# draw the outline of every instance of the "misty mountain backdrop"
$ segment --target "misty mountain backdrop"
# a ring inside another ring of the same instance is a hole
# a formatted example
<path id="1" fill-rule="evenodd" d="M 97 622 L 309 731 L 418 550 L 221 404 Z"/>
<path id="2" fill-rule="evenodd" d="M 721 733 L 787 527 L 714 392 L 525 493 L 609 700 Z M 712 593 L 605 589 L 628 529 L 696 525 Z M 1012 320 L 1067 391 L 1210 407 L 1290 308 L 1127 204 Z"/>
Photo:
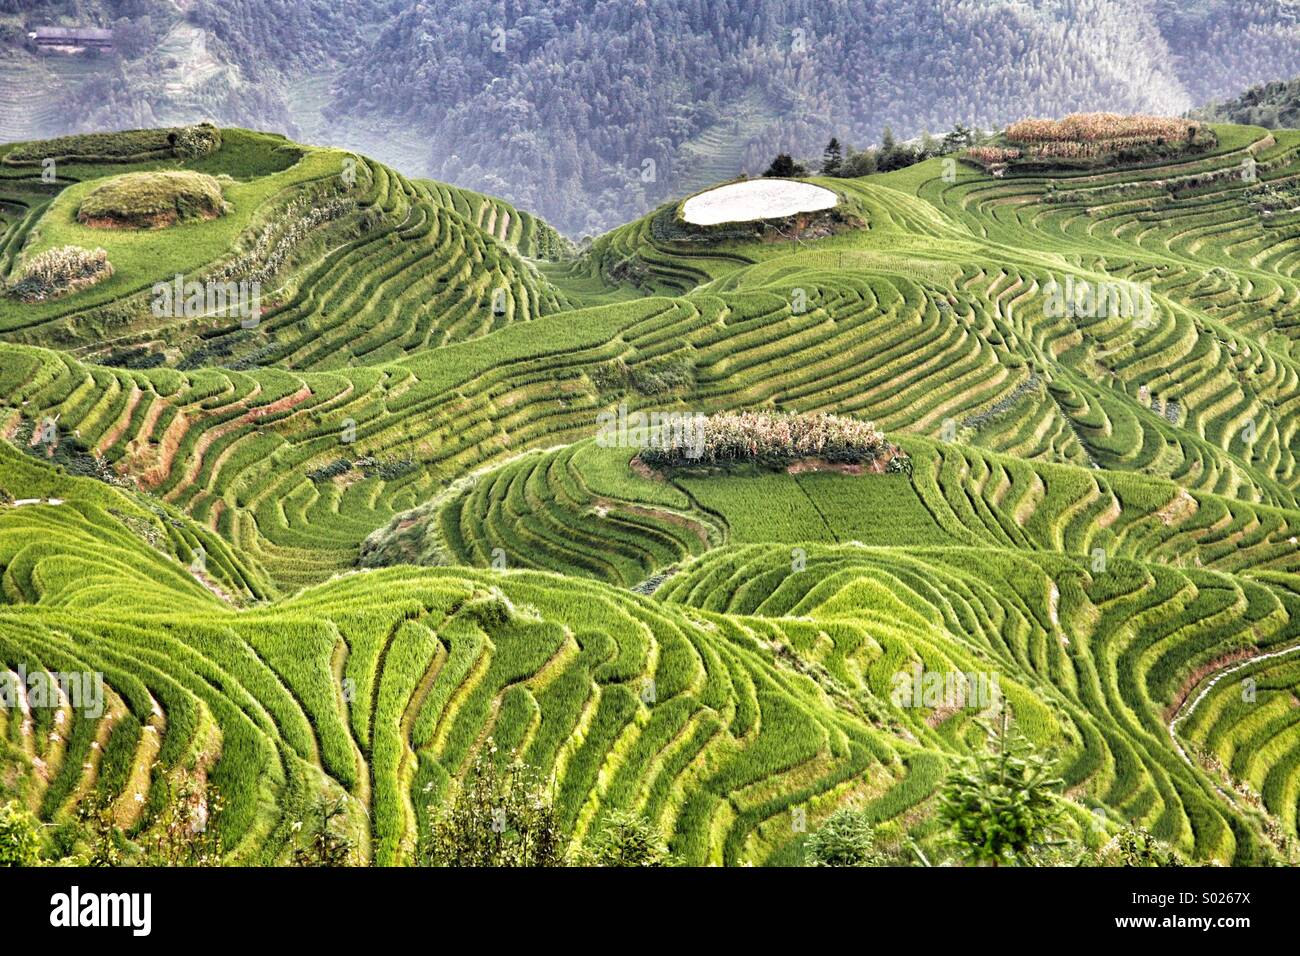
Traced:
<path id="1" fill-rule="evenodd" d="M 1097 109 L 1175 114 L 1236 96 L 1246 87 L 1300 74 L 1300 13 L 1292 0 L 628 0 L 444 0 L 419 3 L 408 0 L 54 0 L 0 0 L 0 64 L 14 81 L 0 92 L 0 141 L 114 127 L 170 125 L 207 118 L 355 149 L 416 176 L 429 176 L 504 197 L 575 236 L 596 234 L 665 200 L 743 172 L 759 173 L 776 151 L 814 158 L 829 135 L 861 147 L 879 140 L 888 126 L 900 139 L 945 131 L 957 123 L 990 129 L 1021 117 Z M 108 27 L 114 30 L 114 51 L 65 55 L 37 52 L 29 34 L 42 25 Z"/>

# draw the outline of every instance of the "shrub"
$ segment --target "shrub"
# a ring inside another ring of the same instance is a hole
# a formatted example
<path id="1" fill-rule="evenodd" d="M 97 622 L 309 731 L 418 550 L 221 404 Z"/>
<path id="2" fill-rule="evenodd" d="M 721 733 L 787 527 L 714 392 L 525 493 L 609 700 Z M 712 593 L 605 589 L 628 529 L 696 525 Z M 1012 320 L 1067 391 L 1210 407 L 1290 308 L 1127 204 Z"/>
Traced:
<path id="1" fill-rule="evenodd" d="M 332 802 L 317 800 L 310 809 L 308 820 L 297 822 L 294 826 L 295 833 L 299 834 L 300 843 L 294 847 L 291 855 L 292 865 L 299 867 L 339 867 L 353 865 L 356 842 L 345 832 L 348 805 L 347 796 Z"/>
<path id="2" fill-rule="evenodd" d="M 588 376 L 596 387 L 603 392 L 623 389 L 631 373 L 623 358 L 619 357 L 609 361 L 592 366 L 588 369 Z"/>
<path id="3" fill-rule="evenodd" d="M 904 474 L 908 476 L 912 476 L 914 467 L 911 457 L 904 453 L 899 453 L 890 459 L 886 467 L 886 473 L 891 474 Z"/>
<path id="4" fill-rule="evenodd" d="M 1100 866 L 1143 867 L 1181 867 L 1185 865 L 1181 857 L 1167 845 L 1159 841 L 1144 828 L 1128 824 L 1095 853 L 1094 864 Z"/>
<path id="5" fill-rule="evenodd" d="M 144 838 L 144 861 L 151 866 L 219 866 L 224 852 L 216 821 L 224 808 L 220 794 L 208 787 L 205 780 L 189 772 L 179 770 L 156 779 L 155 785 L 162 791 L 163 807 Z"/>
<path id="6" fill-rule="evenodd" d="M 876 851 L 874 845 L 874 832 L 864 811 L 848 808 L 841 808 L 831 815 L 807 840 L 804 848 L 807 865 L 818 867 L 858 867 L 884 865 L 885 857 Z"/>
<path id="7" fill-rule="evenodd" d="M 347 473 L 353 468 L 352 460 L 340 458 L 330 462 L 309 472 L 308 477 L 310 481 L 317 483 L 329 480 Z"/>
<path id="8" fill-rule="evenodd" d="M 1004 862 L 1029 862 L 1034 851 L 1047 844 L 1052 837 L 1061 811 L 1056 792 L 1063 782 L 1052 775 L 1050 763 L 1038 755 L 1022 751 L 1008 736 L 1005 710 L 996 754 L 980 754 L 964 763 L 946 782 L 940 795 L 939 818 L 949 826 L 951 842 L 960 854 L 972 862 L 996 866 Z"/>
<path id="9" fill-rule="evenodd" d="M 77 865 L 92 867 L 116 867 L 125 865 L 128 859 L 129 845 L 122 830 L 117 826 L 111 796 L 96 790 L 91 799 L 78 803 L 76 814 L 86 846 L 84 853 L 75 855 Z"/>
<path id="10" fill-rule="evenodd" d="M 674 860 L 667 848 L 660 830 L 649 820 L 638 814 L 621 810 L 610 813 L 595 836 L 579 855 L 578 860 L 582 865 L 604 867 L 657 867 L 673 865 Z"/>
<path id="11" fill-rule="evenodd" d="M 222 140 L 220 130 L 210 122 L 204 122 L 194 126 L 182 127 L 174 132 L 174 139 L 168 138 L 176 155 L 183 158 L 195 158 L 211 154 L 221 148 Z"/>
<path id="12" fill-rule="evenodd" d="M 460 609 L 471 620 L 486 631 L 505 626 L 515 620 L 537 618 L 537 609 L 531 605 L 516 606 L 499 588 L 490 588 L 485 592 L 474 594 Z"/>
<path id="13" fill-rule="evenodd" d="M 648 395 L 654 395 L 693 385 L 694 380 L 690 363 L 683 359 L 661 359 L 633 367 L 630 372 L 632 385 L 638 392 Z"/>
<path id="14" fill-rule="evenodd" d="M 60 297 L 90 286 L 110 276 L 114 270 L 103 247 L 89 250 L 72 244 L 44 251 L 26 263 L 21 276 L 12 289 L 14 295 L 25 302 L 36 302 Z"/>
<path id="15" fill-rule="evenodd" d="M 0 807 L 0 867 L 29 867 L 38 865 L 40 861 L 40 848 L 39 825 L 31 814 L 13 802 Z"/>
<path id="16" fill-rule="evenodd" d="M 356 462 L 356 466 L 361 468 L 366 477 L 377 477 L 385 481 L 392 481 L 415 470 L 418 466 L 412 458 L 392 458 L 378 459 L 370 458 Z"/>
<path id="17" fill-rule="evenodd" d="M 763 175 L 765 177 L 789 178 L 807 176 L 808 172 L 807 167 L 793 159 L 790 154 L 784 153 L 777 155 Z"/>
<path id="18" fill-rule="evenodd" d="M 423 865 L 457 867 L 546 867 L 563 865 L 566 842 L 549 797 L 531 770 L 517 760 L 502 767 L 497 766 L 496 747 L 489 738 L 456 790 L 452 800 L 430 810 L 431 833 L 420 858 Z"/>

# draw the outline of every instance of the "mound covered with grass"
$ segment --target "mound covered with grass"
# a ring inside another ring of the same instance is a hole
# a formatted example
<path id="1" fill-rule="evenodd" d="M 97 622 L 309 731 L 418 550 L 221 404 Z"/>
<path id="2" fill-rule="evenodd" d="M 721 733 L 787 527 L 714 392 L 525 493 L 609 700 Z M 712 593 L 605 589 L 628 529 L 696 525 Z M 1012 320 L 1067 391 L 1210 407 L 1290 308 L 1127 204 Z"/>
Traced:
<path id="1" fill-rule="evenodd" d="M 49 159 L 62 163 L 130 163 L 169 158 L 192 159 L 213 154 L 222 146 L 222 135 L 217 127 L 209 123 L 200 123 L 193 126 L 77 134 L 50 139 L 17 144 L 4 155 L 3 162 L 10 165 L 38 165 Z"/>
<path id="2" fill-rule="evenodd" d="M 76 217 L 82 224 L 100 228 L 162 228 L 179 222 L 198 219 L 212 219 L 224 214 L 228 207 L 223 198 L 221 182 L 213 176 L 191 171 L 151 171 L 127 173 L 110 179 L 94 189 L 82 200 Z"/>

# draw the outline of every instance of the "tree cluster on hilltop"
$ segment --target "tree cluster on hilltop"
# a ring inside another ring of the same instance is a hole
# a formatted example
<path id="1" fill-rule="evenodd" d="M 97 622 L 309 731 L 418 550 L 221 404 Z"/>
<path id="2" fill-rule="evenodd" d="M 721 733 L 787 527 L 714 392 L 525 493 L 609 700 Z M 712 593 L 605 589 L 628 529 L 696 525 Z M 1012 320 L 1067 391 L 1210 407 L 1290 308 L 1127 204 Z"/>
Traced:
<path id="1" fill-rule="evenodd" d="M 1212 122 L 1222 122 L 1260 126 L 1271 129 L 1284 128 L 1300 128 L 1300 77 L 1287 81 L 1277 81 L 1254 87 L 1235 98 L 1225 102 L 1213 104 L 1190 113 L 1192 117 Z"/>

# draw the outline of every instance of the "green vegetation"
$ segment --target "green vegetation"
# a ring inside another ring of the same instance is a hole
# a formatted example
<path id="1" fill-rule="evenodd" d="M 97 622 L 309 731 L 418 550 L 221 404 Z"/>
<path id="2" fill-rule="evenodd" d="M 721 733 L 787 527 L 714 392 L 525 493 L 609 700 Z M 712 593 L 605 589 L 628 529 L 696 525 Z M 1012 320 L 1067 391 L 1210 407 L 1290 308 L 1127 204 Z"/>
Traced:
<path id="1" fill-rule="evenodd" d="M 431 811 L 429 845 L 424 858 L 425 865 L 480 867 L 544 867 L 561 865 L 566 845 L 548 795 L 519 760 L 509 760 L 504 768 L 497 767 L 498 751 L 489 739 L 447 803 Z"/>
<path id="2" fill-rule="evenodd" d="M 76 216 L 82 224 L 113 228 L 145 228 L 171 225 L 182 220 L 215 218 L 227 211 L 222 195 L 222 185 L 211 176 L 191 171 L 161 171 L 129 173 L 109 179 L 89 192 L 81 202 Z"/>
<path id="3" fill-rule="evenodd" d="M 1300 129 L 1300 78 L 1284 81 L 1275 81 L 1255 86 L 1236 97 L 1197 110 L 1192 115 L 1199 119 L 1211 122 L 1251 125 L 1272 129 Z"/>
<path id="4" fill-rule="evenodd" d="M 24 265 L 22 272 L 10 289 L 13 295 L 25 302 L 37 302 L 70 294 L 100 282 L 112 274 L 113 268 L 103 247 L 91 250 L 69 245 L 59 248 L 52 248 L 34 257 Z"/>
<path id="5" fill-rule="evenodd" d="M 859 209 L 863 227 L 810 239 L 684 238 L 672 231 L 675 201 L 575 252 L 544 224 L 491 197 L 404 177 L 367 158 L 233 129 L 201 160 L 62 164 L 55 183 L 24 167 L 0 170 L 0 268 L 10 286 L 47 251 L 96 239 L 115 271 L 100 283 L 40 302 L 0 299 L 0 673 L 103 675 L 103 713 L 31 692 L 0 701 L 0 794 L 42 822 L 42 859 L 300 864 L 803 863 L 810 859 L 1294 863 L 1300 769 L 1294 701 L 1300 682 L 1300 472 L 1295 451 L 1300 352 L 1300 226 L 1283 201 L 1300 175 L 1300 134 L 1218 125 L 1206 150 L 1114 168 L 985 171 L 932 158 L 883 175 L 827 180 Z M 164 230 L 88 230 L 75 213 L 112 176 L 182 170 L 221 177 L 230 213 Z M 220 317 L 153 315 L 148 290 L 180 273 L 186 281 L 259 281 L 266 309 L 253 328 Z M 739 425 L 707 468 L 646 469 L 642 424 L 658 413 Z M 1036 759 L 988 750 L 988 719 L 1006 719 Z M 1140 313 L 1097 308 L 1109 282 L 1145 289 Z M 1015 821 L 981 815 L 990 800 L 1029 812 Z M 996 700 L 953 695 L 996 684 Z"/>
<path id="6" fill-rule="evenodd" d="M 869 814 L 846 807 L 835 812 L 810 836 L 805 845 L 805 852 L 808 865 L 820 867 L 848 867 L 881 865 L 883 861 L 882 855 L 873 850 L 874 837 Z"/>
<path id="7" fill-rule="evenodd" d="M 52 159 L 59 163 L 78 164 L 135 163 L 171 157 L 193 159 L 215 153 L 222 145 L 221 131 L 207 123 L 187 127 L 135 130 L 106 133 L 79 134 L 14 145 L 4 152 L 3 162 L 10 165 L 41 165 L 45 160 Z"/>
<path id="8" fill-rule="evenodd" d="M 657 827 L 644 817 L 628 811 L 614 811 L 606 819 L 579 858 L 582 865 L 613 867 L 659 867 L 673 865 L 673 859 Z"/>
<path id="9" fill-rule="evenodd" d="M 958 852 L 975 863 L 997 865 L 1010 861 L 1031 862 L 1034 853 L 1048 845 L 1061 812 L 1056 793 L 1063 781 L 1052 777 L 1050 764 L 1036 754 L 1019 752 L 1007 732 L 1005 711 L 995 753 L 977 755 L 946 782 L 940 796 L 938 817 L 951 828 L 951 839 Z"/>
<path id="10" fill-rule="evenodd" d="M 37 865 L 40 859 L 40 842 L 38 821 L 27 811 L 13 803 L 0 805 L 0 867 L 28 867 Z"/>

